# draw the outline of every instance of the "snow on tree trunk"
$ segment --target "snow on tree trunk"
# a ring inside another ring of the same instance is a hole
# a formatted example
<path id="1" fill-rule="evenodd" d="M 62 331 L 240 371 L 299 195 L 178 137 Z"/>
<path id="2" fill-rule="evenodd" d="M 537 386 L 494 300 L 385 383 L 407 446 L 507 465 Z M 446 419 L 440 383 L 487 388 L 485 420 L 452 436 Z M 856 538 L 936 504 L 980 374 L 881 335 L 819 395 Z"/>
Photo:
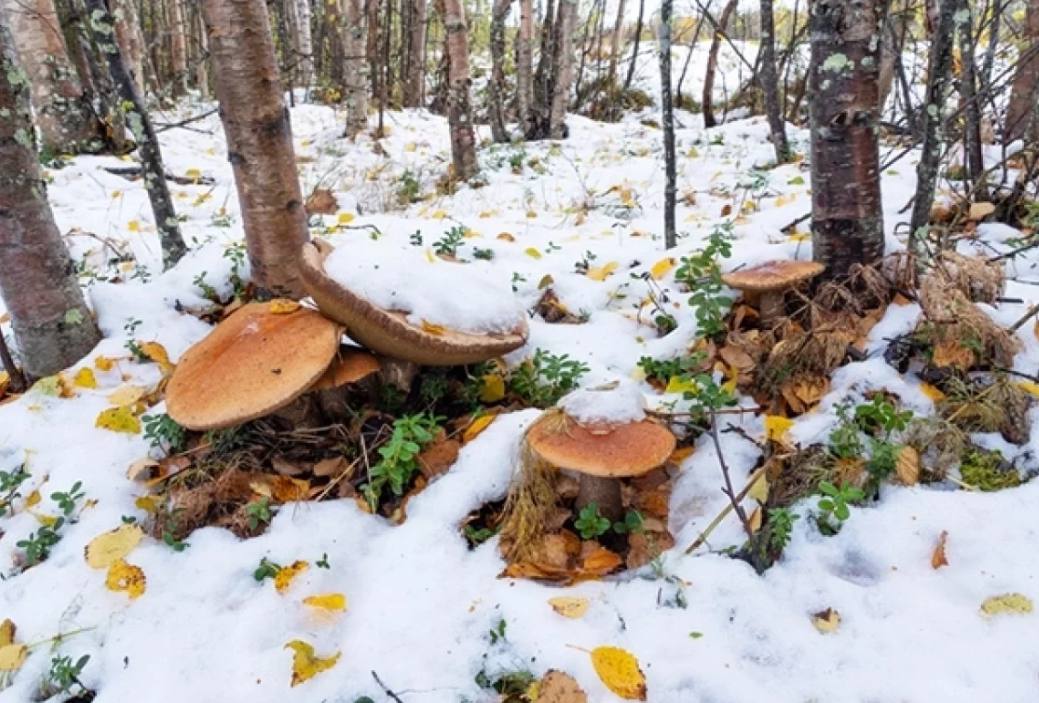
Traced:
<path id="1" fill-rule="evenodd" d="M 520 20 L 516 42 L 516 70 L 517 110 L 521 133 L 525 135 L 530 128 L 530 114 L 533 97 L 533 0 L 520 0 Z"/>
<path id="2" fill-rule="evenodd" d="M 100 333 L 84 301 L 72 261 L 65 247 L 46 198 L 44 181 L 37 158 L 29 105 L 28 78 L 18 65 L 10 29 L 0 22 L 0 113 L 6 117 L 0 120 L 0 162 L 5 166 L 0 172 L 0 295 L 11 316 L 14 337 L 23 367 L 29 376 L 40 377 L 55 373 L 71 365 L 88 353 L 100 341 Z"/>
<path id="3" fill-rule="evenodd" d="M 213 65 L 213 83 L 228 144 L 228 158 L 232 165 L 242 214 L 253 281 L 263 290 L 276 295 L 299 297 L 304 294 L 299 271 L 301 248 L 309 237 L 292 142 L 289 115 L 283 99 L 266 5 L 263 0 L 204 0 L 202 5 Z"/>
<path id="4" fill-rule="evenodd" d="M 760 8 L 761 38 L 759 64 L 760 78 L 764 99 L 766 115 L 769 123 L 770 137 L 774 147 L 777 163 L 784 163 L 790 160 L 791 154 L 786 134 L 782 107 L 780 103 L 779 89 L 775 58 L 775 33 L 772 0 L 760 0 Z"/>
<path id="5" fill-rule="evenodd" d="M 475 137 L 472 122 L 469 91 L 470 87 L 470 77 L 467 29 L 462 0 L 442 0 L 442 12 L 445 29 L 445 52 L 448 62 L 448 85 L 447 108 L 454 173 L 455 177 L 463 181 L 468 180 L 476 173 Z"/>
<path id="6" fill-rule="evenodd" d="M 181 0 L 167 0 L 170 13 L 170 56 L 172 77 L 171 86 L 171 93 L 173 97 L 179 97 L 185 95 L 187 91 L 187 80 L 188 76 L 186 42 L 186 28 Z"/>
<path id="7" fill-rule="evenodd" d="M 2 19 L 9 25 L 20 63 L 30 81 L 31 100 L 44 151 L 55 153 L 69 153 L 96 151 L 103 147 L 99 123 L 94 116 L 73 64 L 69 57 L 53 0 L 0 0 L 2 4 Z"/>
<path id="8" fill-rule="evenodd" d="M 407 36 L 407 50 L 408 62 L 405 74 L 403 103 L 405 107 L 422 107 L 425 100 L 425 67 L 427 8 L 427 0 L 403 0 L 410 3 L 411 10 L 410 23 Z"/>
<path id="9" fill-rule="evenodd" d="M 665 246 L 669 249 L 676 245 L 675 211 L 676 207 L 676 161 L 671 66 L 671 44 L 672 0 L 663 0 L 661 7 L 659 34 L 659 58 L 661 78 L 661 94 L 662 124 L 664 140 L 665 168 L 665 191 L 664 224 Z"/>
<path id="10" fill-rule="evenodd" d="M 90 13 L 90 24 L 95 36 L 95 42 L 107 60 L 109 72 L 119 92 L 127 122 L 137 144 L 142 166 L 143 181 L 149 198 L 161 244 L 164 268 L 168 268 L 177 263 L 187 250 L 181 235 L 177 216 L 167 184 L 159 144 L 142 98 L 114 38 L 114 18 L 104 0 L 86 0 L 86 5 Z"/>
<path id="11" fill-rule="evenodd" d="M 714 82 L 717 66 L 718 55 L 723 37 L 723 33 L 731 16 L 738 4 L 737 0 L 729 0 L 718 19 L 716 28 L 713 34 L 708 56 L 702 95 L 702 113 L 705 127 L 713 127 L 718 124 L 713 112 L 713 92 Z"/>
<path id="12" fill-rule="evenodd" d="M 367 34 L 365 5 L 363 0 L 346 0 L 346 25 L 343 38 L 345 55 L 344 68 L 344 83 L 347 112 L 345 136 L 352 138 L 366 130 L 368 123 L 368 67 L 366 48 L 366 40 Z"/>
<path id="13" fill-rule="evenodd" d="M 943 149 L 940 129 L 944 121 L 942 109 L 946 98 L 945 93 L 951 66 L 954 31 L 954 17 L 958 0 L 940 0 L 937 21 L 932 31 L 930 53 L 928 63 L 928 79 L 924 107 L 920 117 L 922 132 L 921 157 L 917 165 L 917 186 L 910 223 L 912 242 L 911 249 L 922 253 L 919 249 L 921 230 L 928 225 L 934 197 L 938 171 Z"/>
<path id="14" fill-rule="evenodd" d="M 811 126 L 812 225 L 814 259 L 827 266 L 827 276 L 844 276 L 852 264 L 876 262 L 884 255 L 884 238 L 879 174 L 878 126 L 879 116 L 878 69 L 881 29 L 886 9 L 885 0 L 814 0 L 810 19 L 811 51 L 809 74 L 812 95 L 810 108 Z"/>
<path id="15" fill-rule="evenodd" d="M 552 89 L 552 99 L 549 117 L 549 136 L 554 139 L 563 139 L 566 133 L 565 119 L 574 71 L 574 38 L 577 9 L 577 0 L 559 0 L 557 20 L 555 30 L 557 38 L 555 42 L 556 54 L 555 59 L 556 67 L 553 73 L 555 77 Z"/>
<path id="16" fill-rule="evenodd" d="M 1024 31 L 1025 41 L 1020 53 L 1023 59 L 1018 65 L 1012 85 L 1004 132 L 1004 141 L 1008 143 L 1025 135 L 1030 125 L 1036 122 L 1037 103 L 1039 105 L 1039 0 L 1029 0 L 1028 4 Z"/>
<path id="17" fill-rule="evenodd" d="M 490 50 L 492 61 L 492 73 L 488 83 L 489 101 L 489 119 L 493 138 L 495 142 L 508 142 L 509 138 L 505 125 L 504 106 L 504 96 L 505 72 L 504 65 L 505 43 L 505 24 L 510 8 L 512 0 L 495 0 L 492 11 L 492 16 L 490 28 Z"/>

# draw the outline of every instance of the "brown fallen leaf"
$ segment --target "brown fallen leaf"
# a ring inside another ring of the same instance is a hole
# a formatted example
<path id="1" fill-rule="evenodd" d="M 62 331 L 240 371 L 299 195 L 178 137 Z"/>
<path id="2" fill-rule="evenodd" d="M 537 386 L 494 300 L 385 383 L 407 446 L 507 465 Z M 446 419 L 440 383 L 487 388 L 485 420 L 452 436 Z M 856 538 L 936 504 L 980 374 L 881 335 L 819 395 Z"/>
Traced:
<path id="1" fill-rule="evenodd" d="M 812 615 L 812 622 L 815 627 L 820 633 L 827 634 L 835 632 L 839 627 L 841 620 L 840 614 L 834 608 L 827 608 Z"/>
<path id="2" fill-rule="evenodd" d="M 575 679 L 567 673 L 556 670 L 549 670 L 537 685 L 537 695 L 531 699 L 537 703 L 587 703 L 588 698 L 586 693 L 582 690 Z"/>
<path id="3" fill-rule="evenodd" d="M 899 453 L 896 460 L 896 474 L 900 483 L 909 486 L 917 484 L 919 480 L 920 470 L 920 460 L 918 451 L 914 447 L 906 445 L 902 448 Z"/>
<path id="4" fill-rule="evenodd" d="M 308 215 L 318 214 L 327 215 L 334 215 L 338 210 L 339 204 L 333 193 L 329 189 L 317 188 L 307 197 L 305 204 L 305 208 Z"/>
<path id="5" fill-rule="evenodd" d="M 932 568 L 936 570 L 949 564 L 946 554 L 946 547 L 948 532 L 943 530 L 940 534 L 937 542 L 932 554 L 931 561 Z"/>

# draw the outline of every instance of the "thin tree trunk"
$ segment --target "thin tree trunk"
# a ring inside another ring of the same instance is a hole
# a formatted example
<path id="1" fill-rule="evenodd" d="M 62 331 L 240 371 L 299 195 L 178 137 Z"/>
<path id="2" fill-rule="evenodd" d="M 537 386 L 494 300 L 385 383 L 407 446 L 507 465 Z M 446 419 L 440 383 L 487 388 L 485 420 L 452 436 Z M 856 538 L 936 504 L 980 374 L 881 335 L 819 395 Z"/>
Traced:
<path id="1" fill-rule="evenodd" d="M 169 28 L 171 35 L 171 95 L 175 98 L 185 95 L 187 91 L 187 82 L 188 76 L 186 42 L 186 24 L 184 20 L 184 13 L 180 0 L 167 0 L 169 4 L 171 24 Z"/>
<path id="2" fill-rule="evenodd" d="M 313 59 L 314 51 L 311 24 L 311 9 L 309 0 L 295 0 L 295 17 L 297 21 L 296 34 L 300 78 L 302 86 L 307 89 L 311 86 L 313 78 Z"/>
<path id="3" fill-rule="evenodd" d="M 761 38 L 759 64 L 759 74 L 764 98 L 765 108 L 770 130 L 770 138 L 774 147 L 777 163 L 781 164 L 790 160 L 791 156 L 789 143 L 787 139 L 781 106 L 779 100 L 779 90 L 775 59 L 775 46 L 773 8 L 773 0 L 760 0 Z"/>
<path id="4" fill-rule="evenodd" d="M 566 113 L 574 71 L 574 48 L 573 37 L 575 30 L 577 7 L 577 0 L 559 0 L 558 11 L 558 18 L 555 30 L 557 34 L 556 47 L 556 69 L 552 72 L 555 76 L 552 91 L 552 99 L 549 118 L 549 136 L 554 139 L 563 139 L 566 133 L 565 121 Z"/>
<path id="5" fill-rule="evenodd" d="M 472 123 L 469 92 L 470 80 L 467 28 L 462 0 L 442 0 L 442 13 L 445 30 L 445 52 L 448 58 L 448 89 L 447 108 L 454 174 L 457 179 L 467 181 L 476 174 L 475 136 Z"/>
<path id="6" fill-rule="evenodd" d="M 6 23 L 0 22 L 0 111 L 7 117 L 0 121 L 0 162 L 5 166 L 0 172 L 0 294 L 10 314 L 14 336 L 23 368 L 31 378 L 51 375 L 71 365 L 88 353 L 100 341 L 100 333 L 84 301 L 72 261 L 65 247 L 46 198 L 45 186 L 35 151 L 27 85 L 16 57 L 12 36 Z"/>
<path id="7" fill-rule="evenodd" d="M 115 24 L 116 37 L 123 55 L 130 69 L 132 77 L 143 92 L 145 79 L 143 63 L 144 41 L 140 26 L 134 0 L 119 0 L 113 3 L 114 14 L 116 19 Z"/>
<path id="8" fill-rule="evenodd" d="M 197 29 L 198 55 L 196 60 L 195 73 L 196 86 L 202 99 L 207 99 L 210 97 L 207 53 L 208 55 L 208 43 L 204 23 L 200 10 L 192 20 Z"/>
<path id="9" fill-rule="evenodd" d="M 489 120 L 494 141 L 501 143 L 509 141 L 509 136 L 506 128 L 504 110 L 504 94 L 505 74 L 504 65 L 505 43 L 505 24 L 510 8 L 512 0 L 494 0 L 490 29 L 490 50 L 492 61 L 492 73 L 488 84 L 489 102 Z"/>
<path id="10" fill-rule="evenodd" d="M 534 77 L 533 101 L 531 107 L 530 128 L 527 133 L 527 139 L 542 139 L 548 136 L 550 124 L 550 113 L 554 80 L 554 71 L 559 66 L 555 60 L 557 35 L 554 29 L 556 18 L 555 0 L 546 0 L 540 36 L 540 47 L 537 68 Z"/>
<path id="11" fill-rule="evenodd" d="M 828 277 L 845 276 L 853 264 L 868 264 L 881 259 L 884 251 L 883 215 L 881 205 L 878 138 L 879 106 L 878 82 L 880 35 L 886 11 L 885 0 L 814 0 L 811 16 L 811 108 L 812 227 L 814 259 L 826 265 Z"/>
<path id="12" fill-rule="evenodd" d="M 730 17 L 737 6 L 739 0 L 729 0 L 723 9 L 712 37 L 705 74 L 702 98 L 702 113 L 705 127 L 713 127 L 718 124 L 713 112 L 713 90 L 717 64 L 718 54 L 723 37 L 722 35 L 729 21 Z"/>
<path id="13" fill-rule="evenodd" d="M 52 0 L 2 0 L 3 14 L 9 24 L 20 62 L 28 78 L 37 125 L 41 132 L 43 150 L 56 154 L 99 151 L 104 145 L 100 138 L 100 126 L 94 116 L 67 51 L 55 8 Z"/>
<path id="14" fill-rule="evenodd" d="M 143 100 L 116 42 L 111 40 L 114 35 L 114 18 L 105 0 L 87 0 L 87 6 L 91 14 L 91 27 L 95 34 L 95 41 L 106 56 L 109 72 L 118 89 L 128 124 L 137 143 L 142 166 L 143 180 L 150 202 L 161 245 L 164 268 L 168 268 L 177 263 L 187 250 L 181 235 L 177 216 L 167 184 L 159 144 Z"/>
<path id="15" fill-rule="evenodd" d="M 367 18 L 366 52 L 372 96 L 379 96 L 379 82 L 381 78 L 380 61 L 380 0 L 365 0 L 365 11 Z"/>
<path id="16" fill-rule="evenodd" d="M 344 41 L 344 48 L 346 55 L 344 70 L 345 94 L 347 109 L 345 136 L 352 138 L 367 130 L 368 122 L 368 72 L 369 66 L 365 49 L 366 45 L 367 29 L 366 25 L 367 15 L 365 11 L 364 0 L 346 0 L 346 23 Z"/>
<path id="17" fill-rule="evenodd" d="M 621 43 L 624 24 L 626 4 L 626 0 L 619 0 L 618 5 L 617 13 L 610 42 L 610 54 L 608 66 L 606 83 L 608 91 L 612 94 L 615 90 L 614 86 L 616 79 L 618 63 L 620 59 Z"/>
<path id="18" fill-rule="evenodd" d="M 1029 0 L 1027 8 L 1025 27 L 1025 42 L 1020 53 L 1026 58 L 1019 63 L 1012 85 L 1004 131 L 1004 144 L 1022 138 L 1028 131 L 1030 124 L 1035 120 L 1036 106 L 1039 101 L 1039 0 Z"/>
<path id="19" fill-rule="evenodd" d="M 1003 8 L 1001 6 L 1001 0 L 994 0 L 990 3 L 991 11 L 991 21 L 989 29 L 989 39 L 979 83 L 982 88 L 986 88 L 990 85 L 995 62 L 996 54 L 1001 36 L 1001 20 Z"/>
<path id="20" fill-rule="evenodd" d="M 665 190 L 664 227 L 665 245 L 669 250 L 677 244 L 675 219 L 676 199 L 676 164 L 673 101 L 671 86 L 671 44 L 672 0 L 662 0 L 659 33 L 659 56 L 661 79 L 661 101 L 665 162 Z"/>
<path id="21" fill-rule="evenodd" d="M 645 5 L 645 0 L 639 0 L 639 9 L 636 23 L 632 54 L 623 88 L 622 93 L 627 93 L 630 89 L 634 76 L 638 55 L 643 24 Z"/>
<path id="22" fill-rule="evenodd" d="M 705 19 L 702 13 L 697 22 L 697 23 L 679 78 L 674 90 L 675 99 L 679 107 L 683 107 L 682 87 L 688 71 Z"/>
<path id="23" fill-rule="evenodd" d="M 950 71 L 955 27 L 954 20 L 958 0 L 940 0 L 936 22 L 932 29 L 930 53 L 928 64 L 928 80 L 924 109 L 921 114 L 922 141 L 920 161 L 917 166 L 917 186 L 910 223 L 911 249 L 919 252 L 920 237 L 929 222 L 942 150 L 942 136 L 939 131 L 943 121 L 942 107 L 945 102 L 945 93 Z"/>
<path id="24" fill-rule="evenodd" d="M 214 86 L 227 139 L 229 160 L 232 164 L 241 208 L 253 280 L 263 291 L 300 298 L 304 293 L 299 271 L 299 258 L 302 246 L 309 237 L 292 142 L 289 114 L 282 97 L 268 15 L 263 0 L 204 0 L 202 5 L 213 64 Z"/>
<path id="25" fill-rule="evenodd" d="M 408 62 L 406 79 L 404 89 L 404 99 L 403 103 L 405 107 L 422 107 L 425 99 L 425 45 L 427 14 L 427 0 L 404 0 L 410 3 L 411 11 L 408 35 Z"/>
<path id="26" fill-rule="evenodd" d="M 520 22 L 516 42 L 516 63 L 517 109 L 520 132 L 525 136 L 531 128 L 531 109 L 533 97 L 533 58 L 532 53 L 533 31 L 533 0 L 520 0 Z"/>
<path id="27" fill-rule="evenodd" d="M 981 106 L 978 98 L 974 46 L 973 23 L 969 3 L 962 0 L 958 3 L 960 10 L 956 15 L 962 69 L 960 79 L 960 92 L 964 110 L 964 138 L 966 174 L 971 187 L 971 197 L 976 200 L 984 200 L 987 196 L 987 188 L 984 181 L 985 171 L 981 138 Z"/>

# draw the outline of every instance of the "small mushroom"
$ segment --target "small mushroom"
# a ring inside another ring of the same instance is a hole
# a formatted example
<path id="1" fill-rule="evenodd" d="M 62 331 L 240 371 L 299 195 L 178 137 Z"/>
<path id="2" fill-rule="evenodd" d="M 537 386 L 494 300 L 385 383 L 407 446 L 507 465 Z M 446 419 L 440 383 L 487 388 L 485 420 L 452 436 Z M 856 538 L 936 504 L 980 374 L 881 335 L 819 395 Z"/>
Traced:
<path id="1" fill-rule="evenodd" d="M 488 360 L 515 350 L 525 343 L 528 332 L 525 320 L 521 320 L 513 331 L 503 334 L 471 334 L 448 329 L 432 331 L 411 323 L 404 312 L 384 309 L 357 295 L 326 274 L 323 262 L 334 249 L 332 245 L 321 240 L 312 240 L 304 245 L 301 260 L 301 272 L 305 288 L 324 314 L 346 326 L 350 337 L 373 351 L 395 358 L 431 366 L 464 365 Z"/>
<path id="2" fill-rule="evenodd" d="M 618 521 L 623 515 L 620 478 L 641 476 L 664 464 L 675 449 L 676 438 L 666 427 L 647 419 L 620 424 L 605 424 L 583 425 L 561 411 L 555 410 L 545 414 L 527 431 L 526 440 L 530 449 L 542 460 L 555 467 L 579 473 L 579 488 L 576 504 L 577 511 L 594 502 L 603 516 Z"/>
<path id="3" fill-rule="evenodd" d="M 790 289 L 817 276 L 826 268 L 823 264 L 811 261 L 775 260 L 750 268 L 723 274 L 722 279 L 726 285 L 742 291 L 749 299 L 759 295 L 759 310 L 762 324 L 774 323 L 785 315 L 785 293 Z"/>
<path id="4" fill-rule="evenodd" d="M 269 303 L 251 303 L 242 307 L 216 326 L 210 334 L 187 350 L 179 361 L 166 389 L 167 412 L 178 424 L 193 430 L 206 430 L 230 427 L 267 415 L 287 406 L 304 393 L 323 375 L 336 354 L 341 334 L 339 326 L 312 309 L 300 308 L 287 313 L 273 312 Z"/>
<path id="5" fill-rule="evenodd" d="M 380 371 L 380 361 L 373 355 L 361 349 L 351 348 L 341 352 L 324 373 L 307 391 L 308 396 L 313 394 L 319 407 L 327 417 L 336 419 L 348 417 L 347 389 L 352 387 Z"/>

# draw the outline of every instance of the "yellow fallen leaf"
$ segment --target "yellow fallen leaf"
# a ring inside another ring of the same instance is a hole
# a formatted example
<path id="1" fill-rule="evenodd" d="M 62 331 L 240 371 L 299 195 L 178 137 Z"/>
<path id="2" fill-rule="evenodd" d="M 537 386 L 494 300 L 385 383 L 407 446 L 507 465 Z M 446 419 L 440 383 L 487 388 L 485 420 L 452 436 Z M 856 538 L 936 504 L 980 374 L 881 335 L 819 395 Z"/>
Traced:
<path id="1" fill-rule="evenodd" d="M 143 538 L 144 534 L 143 530 L 136 524 L 125 524 L 115 529 L 97 536 L 86 545 L 84 552 L 85 559 L 89 566 L 96 569 L 107 568 L 116 562 L 121 560 L 135 548 Z"/>
<path id="2" fill-rule="evenodd" d="M 140 352 L 150 360 L 158 364 L 164 375 L 169 373 L 173 370 L 174 366 L 170 361 L 166 349 L 158 342 L 151 341 L 138 344 Z"/>
<path id="3" fill-rule="evenodd" d="M 114 405 L 125 406 L 129 406 L 136 403 L 147 394 L 148 390 L 140 386 L 125 384 L 107 396 L 108 402 Z"/>
<path id="4" fill-rule="evenodd" d="M 812 615 L 812 623 L 819 632 L 825 634 L 833 633 L 838 629 L 841 622 L 841 616 L 834 608 L 828 608 Z"/>
<path id="5" fill-rule="evenodd" d="M 157 499 L 153 496 L 148 495 L 137 497 L 134 502 L 135 507 L 149 514 L 157 514 L 159 507 Z"/>
<path id="6" fill-rule="evenodd" d="M 589 607 L 589 599 L 582 597 L 559 596 L 548 599 L 548 602 L 555 612 L 565 617 L 573 619 L 578 619 L 585 615 Z"/>
<path id="7" fill-rule="evenodd" d="M 764 422 L 766 436 L 769 440 L 776 441 L 782 441 L 788 431 L 793 426 L 794 421 L 788 418 L 777 415 L 767 415 Z"/>
<path id="8" fill-rule="evenodd" d="M 8 644 L 0 647 L 0 671 L 16 671 L 22 666 L 28 655 L 28 647 L 24 644 Z"/>
<path id="9" fill-rule="evenodd" d="M 765 472 L 762 472 L 760 476 L 754 483 L 749 490 L 747 495 L 762 504 L 767 503 L 769 492 L 769 484 Z"/>
<path id="10" fill-rule="evenodd" d="M 269 301 L 269 311 L 274 314 L 286 314 L 294 312 L 302 307 L 299 302 L 291 299 L 283 298 L 277 298 Z"/>
<path id="11" fill-rule="evenodd" d="M 524 253 L 532 258 L 537 259 L 542 259 L 542 254 L 537 248 L 533 247 L 529 247 L 524 250 Z"/>
<path id="12" fill-rule="evenodd" d="M 932 554 L 931 561 L 932 568 L 936 570 L 948 564 L 946 553 L 946 545 L 948 536 L 948 532 L 943 530 L 940 534 L 937 542 Z"/>
<path id="13" fill-rule="evenodd" d="M 434 336 L 441 336 L 445 334 L 446 328 L 442 325 L 429 322 L 423 319 L 421 325 L 422 330 Z"/>
<path id="14" fill-rule="evenodd" d="M 676 264 L 675 258 L 667 257 L 658 261 L 651 267 L 650 271 L 651 277 L 657 280 L 660 280 L 672 270 Z"/>
<path id="15" fill-rule="evenodd" d="M 1026 596 L 1019 593 L 1008 593 L 988 598 L 983 602 L 980 609 L 982 614 L 986 616 L 991 616 L 999 614 L 1030 614 L 1033 610 L 1033 602 Z"/>
<path id="16" fill-rule="evenodd" d="M 77 386 L 83 388 L 88 388 L 92 389 L 97 387 L 97 381 L 93 371 L 90 367 L 82 367 L 75 375 L 72 382 Z"/>
<path id="17" fill-rule="evenodd" d="M 515 242 L 515 236 L 508 232 L 501 232 L 495 237 L 499 240 L 510 242 Z"/>
<path id="18" fill-rule="evenodd" d="M 42 497 L 38 489 L 33 491 L 26 497 L 25 504 L 26 507 L 33 507 L 41 502 Z"/>
<path id="19" fill-rule="evenodd" d="M 128 222 L 127 227 L 128 231 L 135 233 L 140 231 L 140 225 L 139 221 L 135 219 Z"/>
<path id="20" fill-rule="evenodd" d="M 700 388 L 693 379 L 676 375 L 669 378 L 665 391 L 667 393 L 683 393 L 687 392 L 695 394 Z"/>
<path id="21" fill-rule="evenodd" d="M 496 414 L 488 413 L 474 419 L 465 429 L 462 434 L 463 442 L 467 443 L 473 440 L 487 428 L 496 418 Z"/>
<path id="22" fill-rule="evenodd" d="M 9 619 L 4 619 L 2 623 L 0 623 L 0 647 L 6 646 L 14 643 L 14 639 L 16 628 L 15 624 Z"/>
<path id="23" fill-rule="evenodd" d="M 498 374 L 493 373 L 485 374 L 481 379 L 481 385 L 480 389 L 479 400 L 484 403 L 493 403 L 501 400 L 505 395 L 506 390 L 504 378 Z"/>
<path id="24" fill-rule="evenodd" d="M 109 357 L 99 355 L 94 361 L 94 364 L 97 369 L 103 371 L 108 371 L 112 369 L 114 365 L 114 360 Z"/>
<path id="25" fill-rule="evenodd" d="M 347 212 L 343 212 L 338 214 L 337 219 L 337 225 L 349 225 L 355 218 L 355 214 Z"/>
<path id="26" fill-rule="evenodd" d="M 597 674 L 605 686 L 615 694 L 624 699 L 645 701 L 647 694 L 645 678 L 636 657 L 624 649 L 610 646 L 601 646 L 593 649 L 590 653 L 592 664 Z"/>
<path id="27" fill-rule="evenodd" d="M 313 646 L 301 640 L 293 640 L 286 644 L 285 648 L 293 650 L 293 659 L 291 685 L 295 686 L 305 682 L 317 674 L 332 668 L 338 661 L 341 655 L 338 651 L 332 656 L 323 658 L 317 657 Z"/>
<path id="28" fill-rule="evenodd" d="M 57 523 L 58 517 L 46 514 L 39 513 L 29 510 L 38 523 L 46 527 L 52 527 Z"/>
<path id="29" fill-rule="evenodd" d="M 599 267 L 589 267 L 586 274 L 587 277 L 593 280 L 599 281 L 603 281 L 619 267 L 619 262 L 611 261 Z"/>
<path id="30" fill-rule="evenodd" d="M 202 177 L 202 173 L 200 169 L 196 168 L 188 168 L 185 172 L 185 177 L 197 183 Z"/>
<path id="31" fill-rule="evenodd" d="M 341 593 L 327 593 L 307 597 L 303 599 L 303 603 L 311 607 L 332 611 L 344 611 L 347 607 L 347 603 L 345 595 Z"/>
<path id="32" fill-rule="evenodd" d="M 942 400 L 946 397 L 945 393 L 933 385 L 926 383 L 921 383 L 919 387 L 922 393 L 931 400 L 936 403 Z"/>
<path id="33" fill-rule="evenodd" d="M 135 415 L 130 407 L 125 405 L 116 407 L 109 408 L 101 412 L 97 417 L 95 422 L 95 426 L 102 429 L 106 429 L 115 432 L 119 432 L 131 434 L 136 434 L 141 432 L 141 424 L 139 418 Z"/>
<path id="34" fill-rule="evenodd" d="M 139 567 L 128 563 L 120 558 L 109 567 L 105 583 L 109 590 L 117 592 L 126 592 L 130 599 L 136 599 L 146 591 L 146 578 L 143 570 Z"/>
<path id="35" fill-rule="evenodd" d="M 282 567 L 277 571 L 274 580 L 275 587 L 278 593 L 285 593 L 291 585 L 294 579 L 300 574 L 309 568 L 309 562 L 298 559 L 288 566 Z"/>
<path id="36" fill-rule="evenodd" d="M 1033 396 L 1039 397 L 1039 384 L 1031 381 L 1020 381 L 1017 385 L 1023 390 Z"/>

